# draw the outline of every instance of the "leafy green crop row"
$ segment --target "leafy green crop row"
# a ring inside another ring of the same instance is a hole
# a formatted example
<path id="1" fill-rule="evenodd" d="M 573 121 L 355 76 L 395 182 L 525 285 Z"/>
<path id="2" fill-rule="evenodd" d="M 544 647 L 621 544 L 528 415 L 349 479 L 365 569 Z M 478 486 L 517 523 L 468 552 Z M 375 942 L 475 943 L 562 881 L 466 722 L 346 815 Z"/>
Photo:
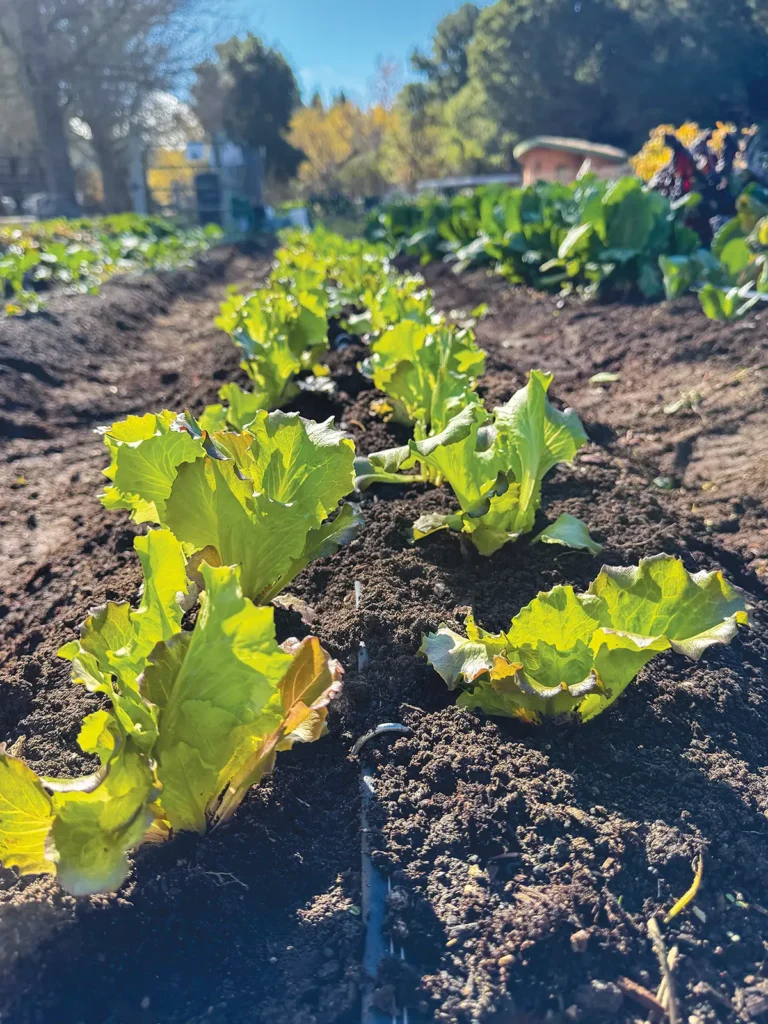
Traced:
<path id="1" fill-rule="evenodd" d="M 77 740 L 82 750 L 98 758 L 100 767 L 85 777 L 66 779 L 39 777 L 14 756 L 0 754 L 0 860 L 24 873 L 52 872 L 75 895 L 116 889 L 127 875 L 126 852 L 143 842 L 164 839 L 174 830 L 203 830 L 230 817 L 248 790 L 272 765 L 277 751 L 321 735 L 328 702 L 339 688 L 340 668 L 323 651 L 315 637 L 277 646 L 272 609 L 258 608 L 242 594 L 239 568 L 201 565 L 203 589 L 194 629 L 182 630 L 182 616 L 195 587 L 186 575 L 183 548 L 168 530 L 159 529 L 135 540 L 144 573 L 144 592 L 138 609 L 111 602 L 88 616 L 77 639 L 61 649 L 59 655 L 72 663 L 72 681 L 106 697 L 112 707 L 94 712 L 84 720 Z"/>
<path id="2" fill-rule="evenodd" d="M 666 298 L 675 298 L 689 290 L 697 291 L 705 314 L 712 319 L 730 321 L 741 318 L 760 301 L 768 298 L 768 190 L 752 182 L 739 196 L 736 202 L 737 214 L 723 224 L 713 237 L 710 250 L 701 248 L 686 256 L 661 256 L 659 262 L 663 273 Z"/>
<path id="3" fill-rule="evenodd" d="M 369 221 L 368 236 L 398 247 L 399 251 L 427 262 L 438 258 L 456 263 L 456 270 L 489 266 L 514 283 L 524 283 L 543 290 L 578 290 L 589 296 L 608 293 L 622 295 L 638 291 L 650 299 L 663 296 L 663 284 L 657 261 L 660 255 L 691 253 L 698 247 L 698 235 L 682 224 L 682 211 L 672 210 L 668 200 L 644 189 L 640 180 L 628 177 L 609 183 L 588 175 L 573 184 L 542 182 L 522 189 L 490 185 L 451 199 L 429 199 L 385 207 Z"/>
<path id="4" fill-rule="evenodd" d="M 13 315 L 40 309 L 44 303 L 43 293 L 52 286 L 79 293 L 97 293 L 103 281 L 117 273 L 130 271 L 167 270 L 186 265 L 222 235 L 216 225 L 180 229 L 163 218 L 129 214 L 122 214 L 104 218 L 72 220 L 58 219 L 0 230 L 0 285 L 3 289 L 6 314 Z"/>
<path id="5" fill-rule="evenodd" d="M 674 298 L 692 289 L 699 294 L 704 312 L 712 319 L 731 320 L 742 316 L 768 293 L 768 190 L 753 182 L 737 198 L 737 215 L 720 226 L 708 248 L 686 220 L 693 217 L 702 197 L 694 191 L 675 202 L 644 187 L 641 180 L 627 176 L 609 184 L 589 175 L 573 183 L 541 182 L 525 188 L 486 187 L 449 199 L 432 197 L 387 205 L 370 217 L 367 235 L 425 263 L 438 259 L 454 263 L 455 271 L 480 267 L 492 268 L 510 281 L 545 290 L 617 297 L 638 293 L 649 299 Z"/>
<path id="6" fill-rule="evenodd" d="M 341 669 L 314 637 L 277 644 L 271 601 L 314 559 L 331 555 L 364 526 L 358 507 L 343 500 L 355 490 L 379 483 L 449 483 L 460 507 L 456 514 L 424 516 L 413 525 L 414 540 L 446 527 L 464 533 L 486 557 L 534 528 L 546 472 L 573 457 L 587 437 L 574 411 L 558 411 L 547 399 L 552 376 L 533 369 L 528 384 L 490 414 L 474 390 L 485 365 L 470 325 L 439 314 L 421 278 L 397 276 L 382 250 L 321 233 L 288 236 L 265 287 L 251 295 L 228 295 L 219 322 L 240 348 L 252 391 L 229 384 L 220 395 L 228 404 L 208 408 L 200 419 L 168 411 L 131 417 L 103 429 L 110 460 L 102 503 L 149 527 L 134 543 L 145 577 L 139 606 L 110 602 L 90 613 L 76 638 L 58 653 L 72 664 L 72 681 L 103 697 L 105 705 L 85 718 L 77 742 L 99 765 L 83 778 L 59 779 L 39 776 L 9 751 L 0 751 L 0 861 L 25 873 L 50 872 L 75 895 L 114 890 L 126 879 L 129 851 L 182 830 L 202 831 L 226 821 L 274 763 L 277 752 L 322 736 L 329 703 L 340 689 Z M 587 720 L 611 704 L 654 653 L 670 648 L 696 658 L 711 643 L 729 641 L 746 617 L 744 603 L 717 573 L 689 575 L 679 560 L 661 556 L 632 569 L 603 568 L 585 596 L 563 586 L 540 596 L 516 616 L 508 633 L 491 636 L 467 621 L 467 639 L 442 626 L 423 640 L 422 651 L 451 687 L 464 686 L 460 703 L 533 722 L 546 713 L 574 713 Z M 353 443 L 328 422 L 318 423 L 268 407 L 285 401 L 327 346 L 330 322 L 367 338 L 372 353 L 362 366 L 387 396 L 390 414 L 414 427 L 406 446 L 356 459 Z M 598 551 L 583 522 L 564 514 L 535 539 Z"/>
<path id="7" fill-rule="evenodd" d="M 245 294 L 232 287 L 215 323 L 229 335 L 242 353 L 241 367 L 252 383 L 249 391 L 232 382 L 218 390 L 221 403 L 207 407 L 199 422 L 205 430 L 214 431 L 230 427 L 242 430 L 258 411 L 274 409 L 292 399 L 299 391 L 297 376 L 306 370 L 322 375 L 327 371 L 317 361 L 327 349 L 329 320 L 339 316 L 345 307 L 364 302 L 367 292 L 375 293 L 390 277 L 384 253 L 360 242 L 345 242 L 342 238 L 324 248 L 318 245 L 308 246 L 302 242 L 300 232 L 287 232 L 288 244 L 277 251 L 273 269 L 265 286 Z M 321 233 L 321 239 L 337 237 Z"/>

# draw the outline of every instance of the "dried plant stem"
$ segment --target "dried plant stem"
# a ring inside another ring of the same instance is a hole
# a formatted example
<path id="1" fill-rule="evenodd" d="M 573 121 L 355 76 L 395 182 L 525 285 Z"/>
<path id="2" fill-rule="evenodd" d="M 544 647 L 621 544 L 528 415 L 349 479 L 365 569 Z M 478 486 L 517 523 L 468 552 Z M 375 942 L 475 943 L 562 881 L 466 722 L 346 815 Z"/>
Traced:
<path id="1" fill-rule="evenodd" d="M 666 992 L 665 1007 L 670 1024 L 679 1024 L 678 1008 L 673 976 L 669 966 L 665 944 L 657 920 L 652 916 L 648 922 L 648 932 L 660 966 L 663 980 L 666 984 Z"/>

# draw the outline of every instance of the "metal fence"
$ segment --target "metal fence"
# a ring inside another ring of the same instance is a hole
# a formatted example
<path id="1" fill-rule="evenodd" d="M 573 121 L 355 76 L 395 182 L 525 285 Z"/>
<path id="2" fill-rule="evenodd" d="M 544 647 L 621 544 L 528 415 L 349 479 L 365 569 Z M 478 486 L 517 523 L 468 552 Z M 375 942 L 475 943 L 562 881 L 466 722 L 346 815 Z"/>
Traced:
<path id="1" fill-rule="evenodd" d="M 35 155 L 0 154 L 0 205 L 0 215 L 10 215 L 23 212 L 24 203 L 34 196 L 44 192 L 46 188 L 44 175 L 40 161 Z"/>
<path id="2" fill-rule="evenodd" d="M 240 162 L 217 161 L 216 155 L 206 145 L 204 155 L 198 160 L 189 159 L 182 151 L 156 150 L 148 149 L 136 157 L 134 179 L 143 178 L 146 190 L 146 204 L 148 211 L 164 213 L 192 222 L 204 224 L 214 222 L 226 228 L 232 227 L 238 222 L 251 216 L 253 207 L 262 203 L 264 155 L 261 151 L 246 151 L 239 154 Z"/>

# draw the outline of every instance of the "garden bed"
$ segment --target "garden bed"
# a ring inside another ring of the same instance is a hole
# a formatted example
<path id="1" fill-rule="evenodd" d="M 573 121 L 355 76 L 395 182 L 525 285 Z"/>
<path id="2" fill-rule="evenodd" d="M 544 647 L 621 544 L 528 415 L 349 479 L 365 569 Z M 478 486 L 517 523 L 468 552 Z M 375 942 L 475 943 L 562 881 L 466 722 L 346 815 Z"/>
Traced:
<path id="1" fill-rule="evenodd" d="M 671 487 L 682 511 L 700 514 L 709 533 L 738 552 L 761 573 L 768 570 L 768 310 L 763 309 L 734 324 L 707 320 L 693 296 L 658 304 L 587 304 L 522 288 L 511 289 L 502 279 L 479 271 L 457 276 L 445 267 L 431 265 L 424 270 L 429 284 L 436 292 L 438 305 L 470 309 L 486 301 L 493 315 L 477 326 L 478 340 L 490 352 L 489 372 L 497 366 L 525 372 L 534 365 L 554 372 L 559 395 L 603 431 L 592 437 L 643 468 L 648 478 Z M 598 373 L 619 375 L 615 382 L 592 384 L 589 380 Z"/>
<path id="2" fill-rule="evenodd" d="M 0 1019 L 27 1024 L 54 1020 L 62 1024 L 350 1022 L 360 1020 L 362 927 L 360 913 L 359 762 L 349 754 L 355 738 L 381 721 L 402 721 L 414 729 L 412 738 L 380 740 L 371 748 L 381 805 L 373 856 L 398 889 L 388 925 L 407 953 L 377 979 L 378 1006 L 409 1005 L 412 1020 L 535 1022 L 648 1020 L 623 978 L 655 992 L 661 977 L 645 924 L 664 914 L 692 883 L 691 860 L 703 853 L 705 882 L 695 902 L 706 920 L 687 912 L 664 930 L 681 955 L 675 974 L 683 1021 L 759 1020 L 766 952 L 768 885 L 763 871 L 768 793 L 765 775 L 768 682 L 760 509 L 742 496 L 764 497 L 755 461 L 715 491 L 663 490 L 652 479 L 668 475 L 680 423 L 698 430 L 691 451 L 727 435 L 753 461 L 761 454 L 754 421 L 764 389 L 765 327 L 756 317 L 727 329 L 707 322 L 693 305 L 626 307 L 565 305 L 481 278 L 440 277 L 436 284 L 442 305 L 471 308 L 484 298 L 493 309 L 477 334 L 491 357 L 481 391 L 493 402 L 507 398 L 534 365 L 555 371 L 554 395 L 576 406 L 595 442 L 547 481 L 543 512 L 579 514 L 605 547 L 600 559 L 552 546 L 510 543 L 488 560 L 444 532 L 409 547 L 403 533 L 419 513 L 450 508 L 446 491 L 384 487 L 363 496 L 366 525 L 358 540 L 305 570 L 290 588 L 314 610 L 313 631 L 346 668 L 344 693 L 331 712 L 328 738 L 281 755 L 275 774 L 250 795 L 232 822 L 205 838 L 184 835 L 163 846 L 142 848 L 129 884 L 116 896 L 74 900 L 50 881 L 3 872 L 0 920 Z M 4 657 L 0 734 L 39 772 L 69 774 L 86 766 L 74 743 L 80 720 L 96 699 L 70 684 L 68 666 L 54 657 L 90 607 L 109 598 L 135 599 L 140 578 L 128 518 L 102 510 L 96 498 L 103 459 L 93 427 L 132 412 L 187 405 L 197 412 L 236 371 L 237 353 L 211 323 L 226 280 L 259 277 L 264 265 L 240 259 L 206 263 L 200 277 L 107 285 L 99 298 L 56 300 L 46 317 L 1 325 L 0 350 L 23 360 L 0 385 L 3 418 L 19 429 L 5 445 L 1 516 L 7 569 L 0 624 Z M 611 710 L 589 725 L 528 727 L 455 709 L 451 695 L 417 652 L 422 633 L 444 621 L 456 627 L 470 605 L 486 628 L 501 629 L 537 592 L 563 582 L 584 588 L 602 562 L 627 565 L 660 550 L 682 556 L 688 569 L 721 567 L 754 605 L 752 630 L 694 663 L 672 654 L 659 655 Z M 327 357 L 339 389 L 335 396 L 304 395 L 294 407 L 314 418 L 335 415 L 365 453 L 404 439 L 369 412 L 375 393 L 355 369 L 364 349 L 357 344 Z M 748 374 L 721 389 L 692 413 L 656 414 L 645 406 L 676 401 L 694 366 L 720 383 L 746 367 Z M 309 632 L 296 612 L 277 612 L 279 638 Z M 600 369 L 620 372 L 621 381 L 596 389 L 587 379 Z M 694 502 L 714 524 L 708 527 L 690 509 Z M 361 642 L 371 661 L 358 669 Z"/>

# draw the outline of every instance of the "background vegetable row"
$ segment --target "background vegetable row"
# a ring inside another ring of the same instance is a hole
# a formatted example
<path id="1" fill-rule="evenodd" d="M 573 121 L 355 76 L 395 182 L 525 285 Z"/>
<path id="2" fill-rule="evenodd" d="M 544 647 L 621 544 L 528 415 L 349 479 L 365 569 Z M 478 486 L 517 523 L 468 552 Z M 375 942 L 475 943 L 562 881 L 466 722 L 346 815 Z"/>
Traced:
<path id="1" fill-rule="evenodd" d="M 425 262 L 441 259 L 454 263 L 456 272 L 479 267 L 490 267 L 513 283 L 525 283 L 537 289 L 618 296 L 638 293 L 649 299 L 674 298 L 691 289 L 699 294 L 704 312 L 713 319 L 730 320 L 744 315 L 768 290 L 768 189 L 752 182 L 734 199 L 735 216 L 714 218 L 716 231 L 701 231 L 701 195 L 692 190 L 675 201 L 644 187 L 640 179 L 625 177 L 611 183 L 587 175 L 571 184 L 543 182 L 524 188 L 486 187 L 452 198 L 433 197 L 387 205 L 370 217 L 367 236 Z"/>
<path id="2" fill-rule="evenodd" d="M 166 270 L 190 264 L 193 259 L 222 236 L 221 229 L 215 225 L 181 228 L 168 219 L 131 213 L 100 218 L 60 219 L 20 226 L 3 228 L 0 232 L 0 276 L 7 315 L 39 310 L 44 302 L 43 291 L 56 287 L 79 293 L 98 293 L 102 281 L 115 274 L 129 271 Z"/>
<path id="3" fill-rule="evenodd" d="M 474 391 L 484 360 L 470 329 L 436 312 L 420 278 L 396 276 L 382 251 L 324 234 L 288 238 L 265 288 L 249 296 L 228 296 L 219 319 L 240 347 L 252 390 L 226 385 L 221 405 L 207 408 L 200 420 L 170 412 L 129 417 L 104 430 L 110 461 L 102 502 L 151 527 L 134 541 L 145 579 L 139 607 L 113 601 L 91 613 L 75 639 L 58 652 L 72 664 L 72 681 L 106 697 L 109 706 L 86 716 L 77 741 L 100 765 L 77 780 L 39 777 L 17 757 L 0 753 L 0 861 L 25 873 L 49 872 L 75 895 L 117 889 L 128 872 L 127 852 L 145 841 L 159 841 L 182 829 L 202 831 L 230 818 L 249 788 L 271 769 L 278 751 L 323 734 L 328 703 L 340 689 L 341 669 L 314 637 L 277 644 L 271 602 L 311 560 L 331 555 L 364 525 L 358 508 L 342 499 L 377 482 L 451 484 L 460 510 L 448 516 L 424 517 L 413 525 L 414 540 L 442 528 L 461 530 L 484 556 L 533 529 L 544 475 L 559 461 L 569 461 L 587 438 L 575 413 L 557 411 L 546 398 L 551 376 L 537 371 L 507 404 L 489 413 Z M 633 569 L 603 569 L 585 596 L 563 586 L 541 595 L 516 617 L 508 634 L 489 635 L 468 619 L 466 639 L 444 627 L 424 638 L 422 651 L 450 687 L 462 686 L 461 703 L 532 722 L 544 714 L 577 713 L 585 721 L 609 705 L 653 654 L 670 648 L 696 658 L 711 643 L 729 641 L 746 615 L 743 602 L 718 573 L 688 574 L 679 560 L 660 555 Z M 365 367 L 389 397 L 389 413 L 413 424 L 413 438 L 406 446 L 356 460 L 353 443 L 328 422 L 318 423 L 270 408 L 299 386 L 296 374 L 317 371 L 332 317 L 369 338 L 371 355 Z M 535 539 L 599 550 L 580 521 L 562 516 Z"/>

